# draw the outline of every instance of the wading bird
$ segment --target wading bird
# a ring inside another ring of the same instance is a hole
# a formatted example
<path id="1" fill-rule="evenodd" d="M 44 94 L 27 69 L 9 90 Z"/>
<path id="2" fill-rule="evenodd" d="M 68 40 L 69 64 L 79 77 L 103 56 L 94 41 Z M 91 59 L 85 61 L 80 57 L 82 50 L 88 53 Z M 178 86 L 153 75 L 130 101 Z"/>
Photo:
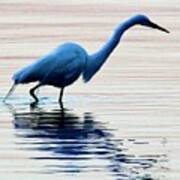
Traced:
<path id="1" fill-rule="evenodd" d="M 80 75 L 82 75 L 84 82 L 88 82 L 102 66 L 112 52 L 118 44 L 124 32 L 130 28 L 135 25 L 140 25 L 145 26 L 163 31 L 169 34 L 169 31 L 162 27 L 154 23 L 146 16 L 141 14 L 133 16 L 126 20 L 117 27 L 114 32 L 110 39 L 96 52 L 89 55 L 84 48 L 79 45 L 75 43 L 68 42 L 63 44 L 59 46 L 48 54 L 31 64 L 21 69 L 16 73 L 15 73 L 13 77 L 14 83 L 4 99 L 4 103 L 8 97 L 14 90 L 16 85 L 20 84 L 24 84 L 34 82 L 38 82 L 38 84 L 29 91 L 30 95 L 34 98 L 36 104 L 38 102 L 38 98 L 35 94 L 35 90 L 41 86 L 48 85 L 54 86 L 61 89 L 60 92 L 59 101 L 62 105 L 62 100 L 64 88 L 74 82 L 78 79 Z"/>

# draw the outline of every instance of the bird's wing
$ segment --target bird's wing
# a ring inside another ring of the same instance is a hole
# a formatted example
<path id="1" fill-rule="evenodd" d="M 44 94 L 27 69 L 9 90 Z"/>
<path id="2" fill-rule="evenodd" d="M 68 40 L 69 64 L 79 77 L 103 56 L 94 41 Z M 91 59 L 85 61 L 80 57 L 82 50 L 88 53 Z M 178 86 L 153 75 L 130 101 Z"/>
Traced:
<path id="1" fill-rule="evenodd" d="M 64 52 L 66 51 L 62 51 L 58 52 L 54 51 L 49 54 L 43 57 L 31 64 L 23 68 L 16 73 L 14 74 L 13 79 L 14 80 L 16 84 L 21 83 L 26 83 L 33 82 L 37 81 L 44 82 L 47 80 L 54 70 L 58 69 L 58 71 L 59 73 L 63 71 L 63 67 L 64 67 L 69 63 L 75 58 L 77 57 L 77 53 L 73 52 L 75 51 Z"/>
<path id="2" fill-rule="evenodd" d="M 71 73 L 69 68 L 73 65 L 75 60 L 77 59 L 78 55 L 77 53 L 73 51 L 68 51 L 70 52 L 64 53 L 64 52 L 56 54 L 52 60 L 47 72 L 45 73 L 44 74 L 43 79 L 41 81 L 42 84 L 47 82 L 47 81 L 51 80 L 52 77 L 58 76 L 60 77 L 62 75 L 66 75 L 66 71 L 67 72 Z"/>

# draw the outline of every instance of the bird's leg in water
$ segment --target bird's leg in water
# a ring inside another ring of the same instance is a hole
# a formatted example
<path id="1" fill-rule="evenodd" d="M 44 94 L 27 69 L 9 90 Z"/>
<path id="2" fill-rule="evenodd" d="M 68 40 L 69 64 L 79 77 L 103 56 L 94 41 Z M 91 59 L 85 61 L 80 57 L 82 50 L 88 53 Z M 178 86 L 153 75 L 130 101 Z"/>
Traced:
<path id="1" fill-rule="evenodd" d="M 59 99 L 59 103 L 61 107 L 62 110 L 63 108 L 63 104 L 62 99 L 64 91 L 64 88 L 61 88 Z"/>
<path id="2" fill-rule="evenodd" d="M 34 91 L 42 85 L 40 84 L 37 85 L 31 89 L 30 90 L 29 92 L 31 96 L 35 99 L 35 102 L 33 103 L 37 103 L 39 101 L 37 97 L 34 92 L 36 92 Z"/>
<path id="3" fill-rule="evenodd" d="M 18 84 L 13 84 L 9 91 L 3 100 L 4 104 L 6 100 L 6 99 L 12 94 L 14 90 L 17 85 Z"/>

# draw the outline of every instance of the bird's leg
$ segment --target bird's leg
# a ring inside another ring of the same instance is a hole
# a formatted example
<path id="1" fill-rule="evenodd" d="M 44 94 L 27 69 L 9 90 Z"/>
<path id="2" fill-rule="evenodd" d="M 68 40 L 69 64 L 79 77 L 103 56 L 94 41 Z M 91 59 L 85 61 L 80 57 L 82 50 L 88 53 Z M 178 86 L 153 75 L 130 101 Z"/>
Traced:
<path id="1" fill-rule="evenodd" d="M 35 90 L 41 86 L 41 84 L 39 84 L 37 85 L 31 89 L 30 90 L 29 92 L 31 96 L 35 99 L 35 102 L 33 103 L 37 103 L 39 100 L 35 94 L 35 92 L 34 94 Z"/>
<path id="2" fill-rule="evenodd" d="M 64 88 L 61 88 L 59 99 L 59 103 L 61 107 L 62 110 L 63 108 L 63 104 L 62 99 L 64 91 Z"/>
<path id="3" fill-rule="evenodd" d="M 3 100 L 4 104 L 6 100 L 11 94 L 12 94 L 17 84 L 13 84 L 12 86 Z"/>

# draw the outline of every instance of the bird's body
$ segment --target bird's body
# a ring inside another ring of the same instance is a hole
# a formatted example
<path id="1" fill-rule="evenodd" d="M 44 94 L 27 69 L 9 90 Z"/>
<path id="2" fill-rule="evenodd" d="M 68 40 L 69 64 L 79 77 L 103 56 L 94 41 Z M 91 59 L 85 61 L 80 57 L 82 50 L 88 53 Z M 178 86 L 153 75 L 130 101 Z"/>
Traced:
<path id="1" fill-rule="evenodd" d="M 57 87 L 62 88 L 71 84 L 75 81 L 76 81 L 83 71 L 85 64 L 87 60 L 88 56 L 87 52 L 79 45 L 74 43 L 65 43 L 59 46 L 48 54 L 31 64 L 23 68 L 16 73 L 13 77 L 15 84 L 34 82 L 38 81 L 42 85 L 51 85 Z"/>
<path id="2" fill-rule="evenodd" d="M 39 82 L 39 84 L 30 90 L 30 93 L 37 103 L 39 99 L 35 96 L 34 91 L 39 87 L 43 85 L 49 85 L 61 88 L 60 98 L 59 101 L 62 102 L 63 89 L 74 82 L 78 79 L 81 74 L 85 82 L 88 82 L 102 66 L 112 52 L 118 44 L 122 36 L 126 30 L 133 26 L 138 24 L 161 30 L 162 31 L 169 33 L 169 31 L 165 29 L 150 21 L 148 17 L 143 15 L 136 15 L 131 17 L 127 20 L 120 24 L 115 30 L 113 34 L 109 40 L 96 52 L 89 55 L 85 49 L 81 46 L 75 43 L 70 42 L 62 44 L 48 54 L 31 64 L 23 68 L 14 74 L 13 78 L 14 82 L 14 86 L 10 90 L 7 95 L 5 99 L 10 95 L 13 90 L 15 85 L 19 84 L 23 84 L 33 82 Z"/>

